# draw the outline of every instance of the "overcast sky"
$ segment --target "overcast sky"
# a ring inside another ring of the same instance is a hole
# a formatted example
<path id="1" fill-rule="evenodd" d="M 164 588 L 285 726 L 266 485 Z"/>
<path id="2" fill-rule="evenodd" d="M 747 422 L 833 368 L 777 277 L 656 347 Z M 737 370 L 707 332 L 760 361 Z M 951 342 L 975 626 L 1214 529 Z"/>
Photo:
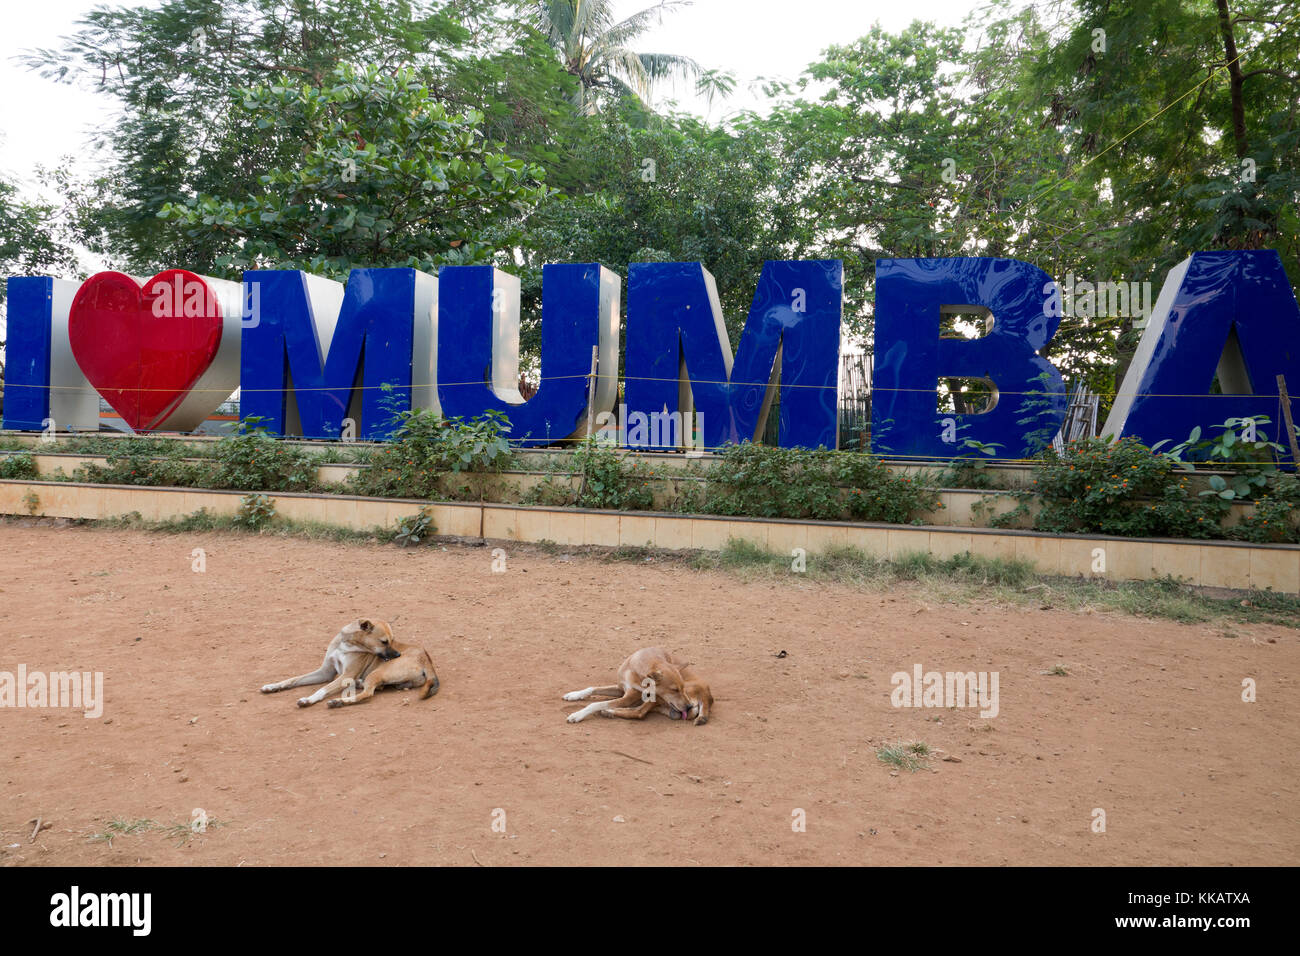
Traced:
<path id="1" fill-rule="evenodd" d="M 890 30 L 899 30 L 914 19 L 929 19 L 945 25 L 959 25 L 972 7 L 972 0 L 910 0 L 904 3 L 866 0 L 698 0 L 691 5 L 669 12 L 662 23 L 635 45 L 641 52 L 672 52 L 694 57 L 705 67 L 733 72 L 739 84 L 733 97 L 712 107 L 712 119 L 737 109 L 758 107 L 760 99 L 745 88 L 757 76 L 793 79 L 829 44 L 843 43 L 864 33 L 877 21 Z M 54 165 L 63 155 L 85 156 L 87 131 L 110 120 L 112 102 L 92 91 L 44 80 L 11 59 L 28 48 L 57 46 L 59 37 L 72 31 L 77 20 L 103 0 L 3 0 L 5 21 L 0 42 L 0 173 L 30 184 L 35 164 Z M 708 115 L 708 106 L 684 86 L 663 89 L 656 95 L 657 106 L 676 97 L 680 107 Z M 650 6 L 651 0 L 615 0 L 620 17 Z"/>

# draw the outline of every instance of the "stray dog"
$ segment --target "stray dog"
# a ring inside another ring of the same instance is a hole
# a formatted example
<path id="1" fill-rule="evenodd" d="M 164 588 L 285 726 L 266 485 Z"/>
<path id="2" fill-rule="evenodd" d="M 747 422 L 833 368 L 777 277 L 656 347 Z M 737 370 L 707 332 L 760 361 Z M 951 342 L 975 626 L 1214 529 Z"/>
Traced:
<path id="1" fill-rule="evenodd" d="M 581 701 L 596 696 L 617 698 L 592 703 L 569 715 L 566 721 L 576 724 L 597 711 L 608 717 L 640 719 L 652 711 L 663 713 L 673 719 L 693 719 L 696 726 L 707 723 L 713 699 L 709 686 L 695 675 L 690 664 L 678 659 L 660 646 L 640 649 L 619 664 L 618 672 L 620 684 L 588 688 L 564 694 L 565 701 Z"/>
<path id="2" fill-rule="evenodd" d="M 309 706 L 340 690 L 344 692 L 343 696 L 329 701 L 328 707 L 336 707 L 364 702 L 383 686 L 390 686 L 400 689 L 422 688 L 421 700 L 438 693 L 440 683 L 429 655 L 422 647 L 397 641 L 388 622 L 368 619 L 360 619 L 344 626 L 329 644 L 321 667 L 309 674 L 262 686 L 262 693 L 272 693 L 302 685 L 325 684 L 312 694 L 297 701 L 299 707 Z"/>

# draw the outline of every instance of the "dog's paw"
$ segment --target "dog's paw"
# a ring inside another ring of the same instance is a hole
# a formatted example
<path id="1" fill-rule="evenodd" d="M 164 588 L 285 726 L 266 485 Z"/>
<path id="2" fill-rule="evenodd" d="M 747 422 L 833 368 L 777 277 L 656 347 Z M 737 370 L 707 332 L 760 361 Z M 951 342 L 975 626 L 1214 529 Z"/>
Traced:
<path id="1" fill-rule="evenodd" d="M 273 684 L 263 685 L 260 689 L 262 693 L 272 693 L 276 692 L 281 689 L 277 685 Z"/>
<path id="2" fill-rule="evenodd" d="M 329 700 L 327 706 L 330 708 L 335 708 L 340 707 L 344 705 L 344 700 L 340 698 Z"/>
<path id="3" fill-rule="evenodd" d="M 297 702 L 297 706 L 301 707 L 305 707 L 310 706 L 313 702 L 309 697 L 300 698 Z"/>
<path id="4" fill-rule="evenodd" d="M 708 718 L 702 715 L 695 719 L 694 724 L 696 726 L 701 726 L 708 723 Z"/>
<path id="5" fill-rule="evenodd" d="M 580 710 L 567 716 L 566 721 L 569 723 L 577 723 L 584 719 L 584 716 Z"/>
<path id="6" fill-rule="evenodd" d="M 562 699 L 566 701 L 577 701 L 584 700 L 587 695 L 585 691 L 575 691 L 573 692 L 565 693 Z"/>

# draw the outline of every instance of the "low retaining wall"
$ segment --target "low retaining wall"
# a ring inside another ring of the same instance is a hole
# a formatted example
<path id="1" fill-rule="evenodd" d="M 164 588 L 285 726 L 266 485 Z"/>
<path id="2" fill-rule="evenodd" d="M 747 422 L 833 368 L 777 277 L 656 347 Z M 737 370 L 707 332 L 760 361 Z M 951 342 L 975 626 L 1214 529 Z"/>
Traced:
<path id="1" fill-rule="evenodd" d="M 998 490 L 938 489 L 941 508 L 920 513 L 919 517 L 927 526 L 973 528 L 987 528 L 991 518 L 1014 510 L 1018 503 L 1012 492 Z M 538 472 L 507 471 L 498 473 L 477 473 L 467 476 L 486 496 L 502 502 L 519 501 L 532 489 L 545 483 L 548 475 Z M 51 453 L 32 456 L 40 476 L 72 475 L 78 467 L 94 464 L 102 465 L 107 459 L 103 456 Z M 652 477 L 655 508 L 670 509 L 682 485 L 703 479 L 686 476 Z M 361 470 L 358 465 L 339 463 L 317 465 L 317 480 L 322 484 L 341 484 Z M 1223 522 L 1223 527 L 1232 527 L 1253 509 L 1253 505 L 1233 504 Z M 579 476 L 557 475 L 550 478 L 554 486 L 576 491 L 580 484 Z M 1038 504 L 1031 500 L 1026 514 L 1031 517 L 1037 510 Z M 907 474 L 913 466 L 896 466 L 895 471 Z M 914 469 L 919 474 L 923 469 Z"/>
<path id="2" fill-rule="evenodd" d="M 440 534 L 529 542 L 552 541 L 559 544 L 719 550 L 731 539 L 744 540 L 772 553 L 789 554 L 797 547 L 812 555 L 847 545 L 879 558 L 896 559 L 910 553 L 927 553 L 943 559 L 963 553 L 1028 561 L 1042 574 L 1145 581 L 1170 575 L 1196 586 L 1267 590 L 1300 595 L 1300 545 L 1267 545 L 1212 541 L 1180 541 L 1066 535 L 970 528 L 892 526 L 875 524 L 734 518 L 642 512 L 617 512 L 485 503 L 438 503 L 319 494 L 273 493 L 279 516 L 363 530 L 391 527 L 427 506 Z M 138 513 L 148 521 L 180 518 L 204 508 L 215 514 L 235 514 L 242 492 L 29 481 L 0 481 L 0 514 L 99 519 Z"/>

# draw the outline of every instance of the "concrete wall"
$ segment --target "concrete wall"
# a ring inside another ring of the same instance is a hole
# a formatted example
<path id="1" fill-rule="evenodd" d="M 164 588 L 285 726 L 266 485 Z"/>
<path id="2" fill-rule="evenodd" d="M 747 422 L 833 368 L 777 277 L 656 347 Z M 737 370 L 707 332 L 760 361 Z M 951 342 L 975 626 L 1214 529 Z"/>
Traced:
<path id="1" fill-rule="evenodd" d="M 992 517 L 1014 510 L 1018 502 L 1009 492 L 954 489 L 944 489 L 939 492 L 942 508 L 919 514 L 920 520 L 931 526 L 972 528 L 987 527 Z M 466 479 L 484 490 L 484 496 L 498 502 L 519 502 L 532 489 L 545 481 L 546 475 L 536 472 L 508 471 L 497 474 L 473 474 Z M 32 457 L 41 476 L 72 475 L 78 467 L 88 464 L 102 464 L 106 459 L 101 456 L 38 454 Z M 683 487 L 701 480 L 689 477 L 658 477 L 651 479 L 655 507 L 667 510 Z M 346 464 L 326 464 L 317 467 L 317 480 L 323 484 L 340 484 L 362 469 Z M 1224 522 L 1224 527 L 1231 527 L 1254 508 L 1249 504 L 1233 504 Z M 552 480 L 557 487 L 577 490 L 581 480 L 576 476 L 556 475 Z M 1029 511 L 1031 515 L 1037 510 L 1037 503 L 1031 501 Z"/>
<path id="2" fill-rule="evenodd" d="M 735 538 L 780 555 L 802 547 L 810 556 L 847 545 L 879 558 L 896 559 L 912 552 L 945 558 L 964 553 L 1026 560 L 1042 574 L 1104 578 L 1112 580 L 1147 580 L 1171 575 L 1194 585 L 1300 594 L 1300 545 L 1260 545 L 1232 542 L 1192 542 L 1082 536 L 930 526 L 908 527 L 854 523 L 726 518 L 644 512 L 613 512 L 511 505 L 384 500 L 349 496 L 273 493 L 279 516 L 358 529 L 391 528 L 400 520 L 428 506 L 440 534 L 532 542 L 548 540 L 561 544 L 718 550 Z M 242 493 L 27 481 L 0 481 L 0 514 L 96 519 L 136 513 L 149 520 L 177 519 L 203 508 L 218 514 L 236 513 Z M 1099 548 L 1106 570 L 1094 572 Z"/>

